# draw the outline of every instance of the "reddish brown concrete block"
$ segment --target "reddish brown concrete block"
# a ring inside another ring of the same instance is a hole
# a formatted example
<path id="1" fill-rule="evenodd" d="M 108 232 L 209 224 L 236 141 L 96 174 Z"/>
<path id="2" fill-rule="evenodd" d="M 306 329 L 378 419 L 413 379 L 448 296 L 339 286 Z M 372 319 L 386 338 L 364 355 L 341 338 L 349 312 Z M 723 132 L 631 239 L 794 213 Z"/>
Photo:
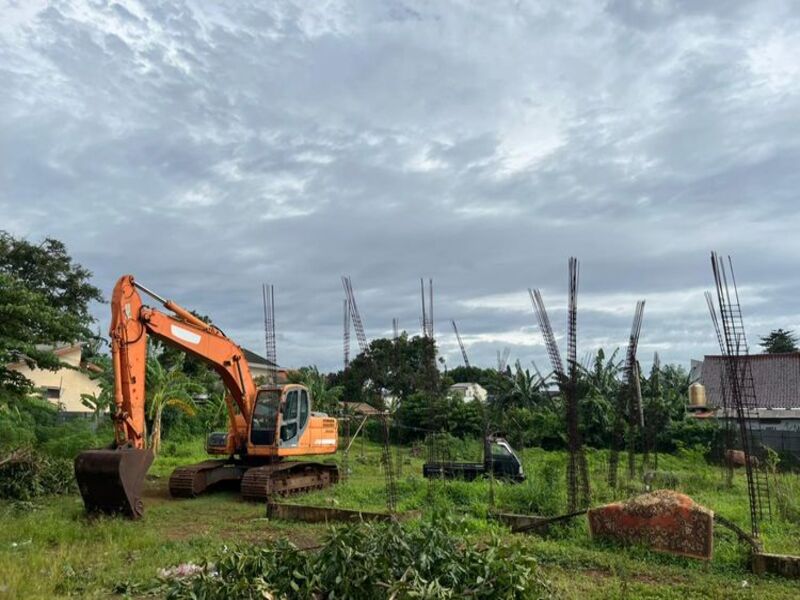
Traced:
<path id="1" fill-rule="evenodd" d="M 654 550 L 707 560 L 713 557 L 713 511 L 695 503 L 690 497 L 670 490 L 660 490 L 641 495 L 625 502 L 618 502 L 589 510 L 588 515 L 591 534 L 594 538 L 608 539 L 627 544 L 642 544 Z"/>

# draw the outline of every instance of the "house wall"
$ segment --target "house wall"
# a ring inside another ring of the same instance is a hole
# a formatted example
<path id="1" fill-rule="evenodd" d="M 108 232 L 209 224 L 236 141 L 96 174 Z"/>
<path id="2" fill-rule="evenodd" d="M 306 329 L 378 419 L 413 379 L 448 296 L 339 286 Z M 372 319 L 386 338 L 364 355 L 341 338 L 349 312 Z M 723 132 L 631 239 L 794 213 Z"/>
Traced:
<path id="1" fill-rule="evenodd" d="M 63 411 L 71 413 L 93 413 L 91 409 L 83 405 L 81 401 L 81 394 L 94 394 L 99 395 L 101 387 L 84 372 L 76 369 L 64 368 L 54 371 L 35 369 L 31 369 L 25 364 L 9 365 L 10 370 L 18 372 L 32 381 L 36 388 L 56 388 L 61 390 L 58 398 L 50 398 L 45 391 L 44 396 L 52 403 L 58 405 Z M 81 359 L 81 352 L 80 347 L 75 347 L 63 352 L 57 352 L 62 362 L 74 367 L 79 367 Z"/>
<path id="2" fill-rule="evenodd" d="M 479 400 L 481 402 L 486 402 L 488 395 L 487 390 L 477 383 L 472 383 L 465 386 L 457 384 L 450 387 L 449 392 L 455 394 L 462 396 L 464 402 L 470 402 L 475 399 Z"/>

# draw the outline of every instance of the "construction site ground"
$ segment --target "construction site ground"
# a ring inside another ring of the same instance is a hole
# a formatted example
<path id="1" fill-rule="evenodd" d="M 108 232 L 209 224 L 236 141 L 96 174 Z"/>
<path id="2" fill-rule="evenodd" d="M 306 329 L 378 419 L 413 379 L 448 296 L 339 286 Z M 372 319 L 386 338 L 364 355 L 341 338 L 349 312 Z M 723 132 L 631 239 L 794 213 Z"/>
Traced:
<path id="1" fill-rule="evenodd" d="M 265 505 L 242 502 L 235 491 L 221 491 L 197 499 L 171 500 L 167 490 L 168 475 L 175 466 L 203 458 L 201 441 L 175 445 L 156 460 L 146 487 L 146 517 L 138 523 L 120 518 L 86 518 L 79 495 L 46 498 L 30 503 L 0 502 L 0 598 L 73 596 L 87 598 L 139 597 L 156 578 L 160 569 L 188 562 L 198 563 L 224 545 L 239 543 L 265 544 L 286 537 L 297 546 L 313 550 L 323 538 L 329 526 L 266 519 Z M 747 551 L 732 533 L 717 528 L 713 561 L 707 562 L 655 553 L 642 548 L 602 544 L 590 539 L 585 519 L 581 518 L 541 535 L 515 534 L 536 558 L 563 598 L 800 598 L 800 581 L 753 575 L 747 563 Z M 397 510 L 450 511 L 473 521 L 474 536 L 513 535 L 497 523 L 487 520 L 492 494 L 496 509 L 512 512 L 550 512 L 555 515 L 564 504 L 564 454 L 533 449 L 522 452 L 528 480 L 520 485 L 485 482 L 429 482 L 421 477 L 424 453 L 406 447 L 391 451 L 396 468 Z M 732 489 L 725 486 L 721 468 L 709 466 L 695 453 L 660 457 L 660 468 L 671 472 L 679 479 L 678 489 L 745 528 L 749 528 L 746 496 L 741 475 L 737 473 Z M 355 444 L 349 456 L 350 473 L 347 481 L 331 489 L 285 499 L 296 503 L 380 511 L 386 508 L 385 482 L 379 444 Z M 779 507 L 774 497 L 772 520 L 764 520 L 762 537 L 767 551 L 800 554 L 800 521 L 790 506 Z M 604 484 L 605 453 L 589 453 L 595 504 L 615 497 Z M 795 507 L 800 486 L 798 475 L 779 475 L 778 484 L 795 493 Z M 638 484 L 630 481 L 616 496 L 636 493 Z"/>

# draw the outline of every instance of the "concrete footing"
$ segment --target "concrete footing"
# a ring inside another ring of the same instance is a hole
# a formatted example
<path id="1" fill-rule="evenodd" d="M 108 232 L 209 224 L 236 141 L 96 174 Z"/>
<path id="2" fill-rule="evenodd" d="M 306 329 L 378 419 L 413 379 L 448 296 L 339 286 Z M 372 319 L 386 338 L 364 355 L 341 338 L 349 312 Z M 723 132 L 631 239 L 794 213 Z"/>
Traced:
<path id="1" fill-rule="evenodd" d="M 789 578 L 800 579 L 800 556 L 785 555 L 766 553 L 754 553 L 752 556 L 752 568 L 755 574 L 761 575 L 769 573 L 783 576 Z"/>
<path id="2" fill-rule="evenodd" d="M 277 519 L 297 521 L 312 523 L 343 522 L 404 520 L 414 516 L 414 513 L 395 514 L 363 511 L 329 507 L 308 506 L 295 504 L 271 503 L 267 503 L 267 517 L 271 519 Z"/>

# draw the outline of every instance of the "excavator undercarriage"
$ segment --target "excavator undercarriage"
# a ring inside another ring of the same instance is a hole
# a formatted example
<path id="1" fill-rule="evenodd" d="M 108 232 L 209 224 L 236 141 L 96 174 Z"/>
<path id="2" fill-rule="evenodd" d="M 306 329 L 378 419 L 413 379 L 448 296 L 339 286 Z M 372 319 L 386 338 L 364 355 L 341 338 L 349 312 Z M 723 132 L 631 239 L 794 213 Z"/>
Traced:
<path id="1" fill-rule="evenodd" d="M 254 466 L 226 460 L 210 460 L 199 463 L 176 468 L 170 477 L 169 490 L 173 497 L 192 498 L 204 493 L 210 488 L 223 482 L 239 481 L 243 500 L 263 502 L 273 495 L 289 495 L 324 488 L 338 482 L 338 469 L 335 464 L 316 462 L 302 462 L 290 461 Z"/>
<path id="2" fill-rule="evenodd" d="M 252 468 L 246 472 L 241 485 L 241 494 L 243 499 L 251 501 L 264 501 L 274 495 L 285 496 L 325 488 L 338 482 L 339 475 L 337 466 L 333 464 L 314 462 L 284 462 Z"/>

